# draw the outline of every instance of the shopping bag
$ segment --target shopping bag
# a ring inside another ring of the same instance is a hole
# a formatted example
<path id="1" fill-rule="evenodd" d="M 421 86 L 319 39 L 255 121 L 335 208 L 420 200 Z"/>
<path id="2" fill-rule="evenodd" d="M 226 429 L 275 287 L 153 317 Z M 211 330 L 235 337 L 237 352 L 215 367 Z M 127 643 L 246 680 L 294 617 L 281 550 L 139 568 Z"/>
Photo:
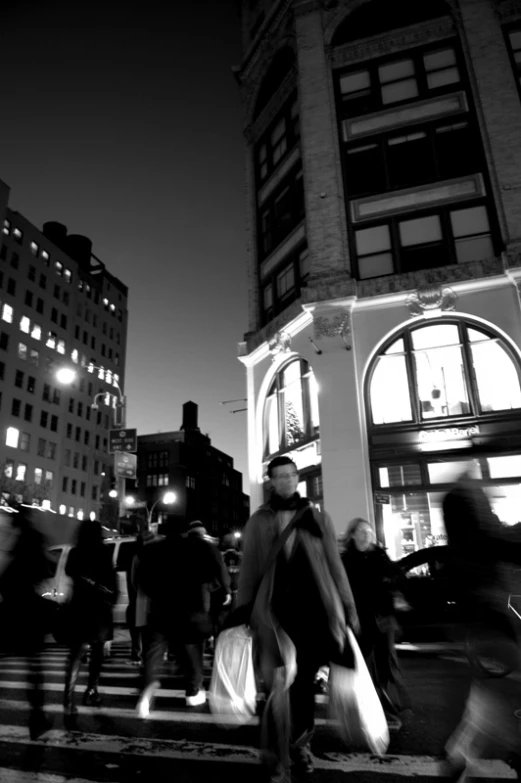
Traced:
<path id="1" fill-rule="evenodd" d="M 239 725 L 249 722 L 256 715 L 256 689 L 252 655 L 252 636 L 247 626 L 243 625 L 222 631 L 217 638 L 209 695 L 210 708 L 213 714 L 224 723 Z"/>
<path id="2" fill-rule="evenodd" d="M 348 628 L 348 640 L 353 650 L 355 665 L 355 669 L 349 669 L 331 662 L 329 681 L 329 708 L 331 717 L 337 724 L 343 739 L 351 746 L 366 748 L 376 755 L 384 755 L 389 744 L 389 731 L 386 718 L 366 664 L 353 632 Z"/>

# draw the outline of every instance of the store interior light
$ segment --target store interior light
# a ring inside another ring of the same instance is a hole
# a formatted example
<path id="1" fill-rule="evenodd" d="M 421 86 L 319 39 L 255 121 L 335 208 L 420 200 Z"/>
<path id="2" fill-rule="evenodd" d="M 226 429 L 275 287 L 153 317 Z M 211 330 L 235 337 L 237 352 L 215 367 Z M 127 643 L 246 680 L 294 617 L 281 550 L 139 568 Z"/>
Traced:
<path id="1" fill-rule="evenodd" d="M 423 443 L 419 444 L 419 449 L 424 452 L 446 451 L 449 450 L 471 448 L 473 444 L 471 440 L 449 440 L 432 443 Z"/>

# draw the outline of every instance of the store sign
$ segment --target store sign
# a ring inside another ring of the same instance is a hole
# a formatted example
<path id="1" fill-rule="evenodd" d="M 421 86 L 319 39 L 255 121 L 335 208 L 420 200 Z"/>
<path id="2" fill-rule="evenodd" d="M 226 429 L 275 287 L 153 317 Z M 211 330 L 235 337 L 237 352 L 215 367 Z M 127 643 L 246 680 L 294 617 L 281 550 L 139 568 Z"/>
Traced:
<path id="1" fill-rule="evenodd" d="M 380 493 L 376 492 L 374 496 L 375 502 L 379 504 L 390 504 L 391 500 L 391 496 L 388 494 L 384 493 Z"/>
<path id="2" fill-rule="evenodd" d="M 448 441 L 453 441 L 466 440 L 480 434 L 480 430 L 479 425 L 474 425 L 467 427 L 455 427 L 420 431 L 419 436 L 420 443 L 438 443 Z"/>

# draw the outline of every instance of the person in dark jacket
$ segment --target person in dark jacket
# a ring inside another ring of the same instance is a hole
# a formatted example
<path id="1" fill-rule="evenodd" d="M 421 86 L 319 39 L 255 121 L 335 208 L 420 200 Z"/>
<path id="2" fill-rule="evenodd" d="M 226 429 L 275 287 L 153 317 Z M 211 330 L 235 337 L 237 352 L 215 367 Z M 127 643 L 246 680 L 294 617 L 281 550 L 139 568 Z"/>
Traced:
<path id="1" fill-rule="evenodd" d="M 70 552 L 66 567 L 66 573 L 71 577 L 73 584 L 73 591 L 69 609 L 69 628 L 70 646 L 66 670 L 64 697 L 64 715 L 71 718 L 77 711 L 74 702 L 74 691 L 86 645 L 90 645 L 90 653 L 88 683 L 83 698 L 84 705 L 101 706 L 101 698 L 97 689 L 103 661 L 103 650 L 105 642 L 111 641 L 113 637 L 113 607 L 117 598 L 117 580 L 110 549 L 104 545 L 101 526 L 98 521 L 84 520 L 80 527 L 76 547 Z"/>
<path id="2" fill-rule="evenodd" d="M 341 556 L 352 589 L 360 623 L 359 643 L 390 725 L 396 728 L 401 727 L 400 713 L 410 706 L 398 663 L 395 646 L 395 636 L 398 625 L 395 617 L 393 596 L 400 579 L 400 573 L 383 549 L 376 544 L 373 529 L 367 521 L 357 517 L 349 523 L 344 541 L 345 546 Z"/>
<path id="3" fill-rule="evenodd" d="M 43 647 L 45 631 L 49 631 L 51 603 L 42 598 L 37 589 L 39 583 L 50 575 L 49 562 L 46 557 L 44 538 L 29 519 L 26 508 L 20 504 L 16 504 L 17 513 L 13 515 L 13 528 L 15 543 L 0 578 L 2 638 L 2 650 L 7 653 L 24 656 L 29 662 L 28 695 L 30 705 L 29 728 L 31 738 L 35 739 L 50 727 L 43 710 L 43 677 L 40 653 Z"/>
<path id="4" fill-rule="evenodd" d="M 289 783 L 292 772 L 306 776 L 314 771 L 310 743 L 314 730 L 314 679 L 320 666 L 331 661 L 353 668 L 353 652 L 347 638 L 347 623 L 357 632 L 358 624 L 356 609 L 347 577 L 339 556 L 333 525 L 329 517 L 317 511 L 307 498 L 301 498 L 297 491 L 298 473 L 296 465 L 289 457 L 281 456 L 271 461 L 267 467 L 272 489 L 270 499 L 251 516 L 244 530 L 242 559 L 236 608 L 226 623 L 228 627 L 243 624 L 251 625 L 254 644 L 254 664 L 267 692 L 267 699 L 262 718 L 261 757 L 272 783 Z M 274 547 L 283 540 L 284 544 L 273 560 Z"/>
<path id="5" fill-rule="evenodd" d="M 472 621 L 476 652 L 494 658 L 519 675 L 521 671 L 519 644 L 508 607 L 509 588 L 505 578 L 505 563 L 521 564 L 521 544 L 510 537 L 492 510 L 487 496 L 470 469 L 458 479 L 443 501 L 444 519 L 451 557 L 449 563 L 458 602 L 464 606 Z M 479 670 L 473 669 L 473 680 L 462 719 L 446 746 L 447 756 L 445 773 L 454 781 L 465 781 L 468 765 L 477 764 L 491 741 L 512 754 L 511 763 L 521 780 L 521 756 L 519 752 L 519 734 L 503 689 L 497 680 L 483 677 Z M 512 679 L 510 688 L 516 688 L 516 680 Z"/>
<path id="6" fill-rule="evenodd" d="M 174 649 L 183 649 L 185 659 L 185 685 L 187 706 L 200 706 L 206 702 L 206 694 L 203 688 L 203 657 L 204 643 L 212 634 L 211 605 L 211 587 L 221 578 L 221 567 L 215 555 L 216 546 L 200 536 L 174 531 L 163 540 L 150 542 L 143 550 L 140 568 L 140 586 L 150 600 L 149 621 L 145 636 L 145 659 L 144 686 L 136 707 L 139 718 L 146 718 L 150 715 L 151 704 L 156 690 L 159 686 L 158 672 L 169 644 Z"/>

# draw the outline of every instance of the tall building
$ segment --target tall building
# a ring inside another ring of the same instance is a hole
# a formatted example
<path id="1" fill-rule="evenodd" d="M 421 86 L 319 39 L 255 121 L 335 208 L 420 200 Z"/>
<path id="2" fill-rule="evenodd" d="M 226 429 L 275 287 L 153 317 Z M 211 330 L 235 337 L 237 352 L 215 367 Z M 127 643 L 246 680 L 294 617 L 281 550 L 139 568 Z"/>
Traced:
<path id="1" fill-rule="evenodd" d="M 138 436 L 136 497 L 145 502 L 150 512 L 154 507 L 152 523 L 159 522 L 166 530 L 169 523 L 181 519 L 188 521 L 201 520 L 211 535 L 221 537 L 230 530 L 240 531 L 249 516 L 249 497 L 242 492 L 242 474 L 234 468 L 233 458 L 212 446 L 209 436 L 201 433 L 198 423 L 198 405 L 190 401 L 183 404 L 183 420 L 179 431 L 142 435 Z M 169 507 L 160 502 L 167 491 L 175 492 L 176 502 Z M 127 481 L 127 491 L 131 485 Z"/>
<path id="2" fill-rule="evenodd" d="M 249 247 L 249 329 L 238 349 L 247 374 L 249 459 L 252 507 L 262 501 L 267 461 L 279 454 L 291 454 L 301 469 L 302 490 L 331 513 L 339 534 L 356 515 L 371 520 L 392 558 L 445 539 L 441 503 L 453 477 L 472 465 L 485 482 L 497 515 L 510 525 L 521 520 L 521 3 L 514 0 L 247 0 L 243 4 L 243 59 L 235 70 L 244 109 Z"/>
<path id="3" fill-rule="evenodd" d="M 127 289 L 92 252 L 92 243 L 87 237 L 68 234 L 65 226 L 55 222 L 44 223 L 42 232 L 8 205 L 9 188 L 0 180 L 0 223 L 2 230 L 0 247 L 0 489 L 4 499 L 13 494 L 77 518 L 100 514 L 104 494 L 110 487 L 111 462 L 108 453 L 108 429 L 113 426 L 113 410 L 119 397 L 118 387 L 124 388 L 127 329 Z M 60 386 L 55 373 L 63 365 L 78 369 L 77 379 L 71 387 Z M 96 397 L 98 409 L 90 407 Z"/>

